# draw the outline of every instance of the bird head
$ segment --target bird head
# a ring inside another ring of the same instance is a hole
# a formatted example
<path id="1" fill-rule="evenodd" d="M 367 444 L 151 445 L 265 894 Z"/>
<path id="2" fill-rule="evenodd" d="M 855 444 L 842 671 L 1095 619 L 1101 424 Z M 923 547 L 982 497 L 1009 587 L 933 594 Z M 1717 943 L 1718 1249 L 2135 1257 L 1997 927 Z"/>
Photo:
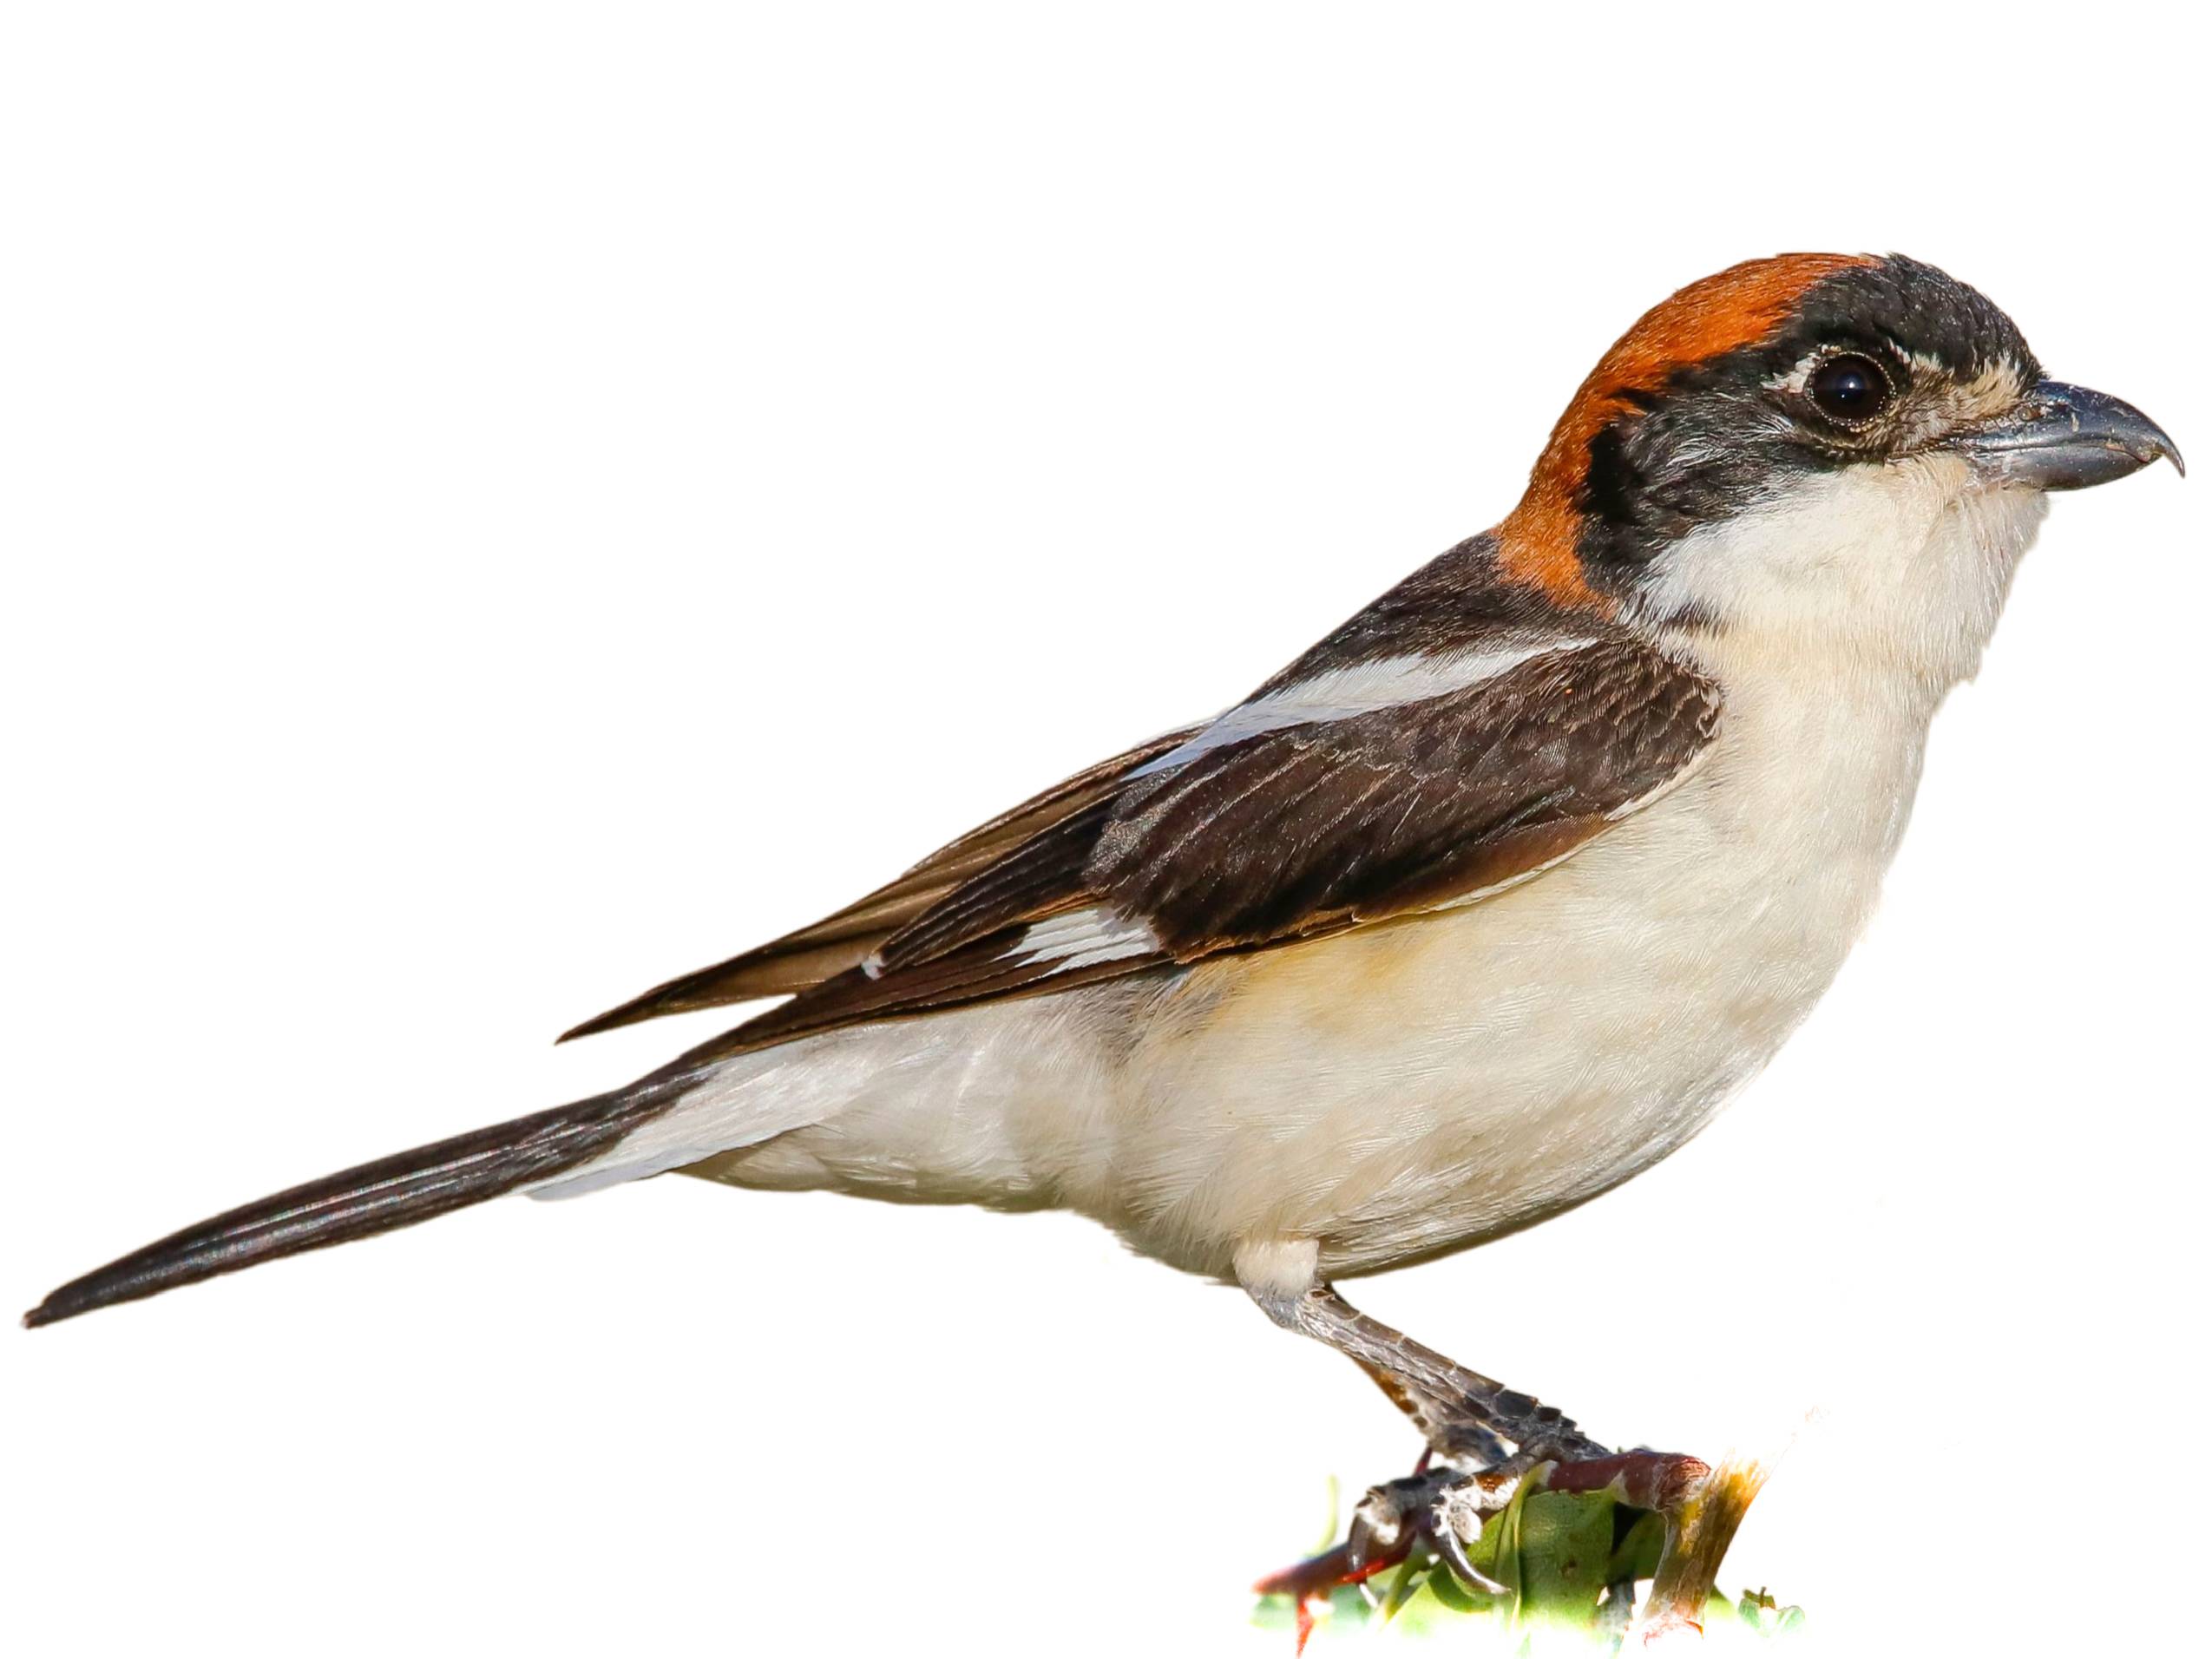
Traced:
<path id="1" fill-rule="evenodd" d="M 2110 482 L 2163 456 L 2182 465 L 2176 445 L 2148 416 L 2117 398 L 2046 377 L 2018 326 L 1989 299 L 1934 267 L 1900 257 L 1792 254 L 1743 263 L 1683 289 L 1649 311 L 1604 355 L 1552 432 L 1521 503 L 1497 531 L 1501 567 L 1560 605 L 1601 609 L 1646 626 L 1755 633 L 1800 648 L 1823 639 L 1928 655 L 1928 671 L 1950 680 L 1969 672 L 2050 493 Z"/>

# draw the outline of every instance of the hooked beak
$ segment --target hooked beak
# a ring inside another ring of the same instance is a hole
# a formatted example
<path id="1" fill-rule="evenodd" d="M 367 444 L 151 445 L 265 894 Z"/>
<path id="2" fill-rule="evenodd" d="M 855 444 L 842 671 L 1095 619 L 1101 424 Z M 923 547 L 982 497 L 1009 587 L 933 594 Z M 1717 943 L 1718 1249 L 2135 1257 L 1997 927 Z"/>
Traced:
<path id="1" fill-rule="evenodd" d="M 2123 477 L 2163 456 L 2185 475 L 2185 467 L 2177 448 L 2163 430 L 2136 408 L 2107 394 L 2058 382 L 2045 380 L 2005 416 L 1948 440 L 1991 482 L 2049 490 L 2069 490 L 2091 487 Z"/>

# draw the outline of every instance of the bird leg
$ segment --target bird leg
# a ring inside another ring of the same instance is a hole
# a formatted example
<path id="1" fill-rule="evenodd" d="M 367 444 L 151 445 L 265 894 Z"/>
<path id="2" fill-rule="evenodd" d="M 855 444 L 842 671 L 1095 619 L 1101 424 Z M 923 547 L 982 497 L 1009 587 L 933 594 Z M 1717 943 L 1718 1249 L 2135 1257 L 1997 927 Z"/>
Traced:
<path id="1" fill-rule="evenodd" d="M 1417 1426 L 1433 1453 L 1453 1463 L 1517 1473 L 1541 1460 L 1579 1461 L 1608 1456 L 1608 1449 L 1587 1436 L 1565 1413 L 1452 1361 L 1354 1308 L 1327 1282 L 1319 1280 L 1294 1293 L 1263 1285 L 1247 1285 L 1248 1294 L 1277 1324 L 1325 1343 L 1359 1364 Z"/>
<path id="2" fill-rule="evenodd" d="M 1301 1649 L 1312 1622 L 1309 1602 L 1338 1584 L 1356 1584 L 1419 1551 L 1434 1551 L 1471 1590 L 1494 1595 L 1503 1591 L 1472 1564 L 1466 1548 L 1530 1478 L 1549 1492 L 1612 1492 L 1622 1503 L 1667 1515 L 1670 1526 L 1710 1472 L 1696 1458 L 1643 1449 L 1615 1453 L 1583 1433 L 1565 1414 L 1465 1367 L 1351 1307 L 1329 1283 L 1316 1280 L 1296 1290 L 1254 1279 L 1244 1283 L 1249 1295 L 1281 1326 L 1318 1339 L 1357 1362 L 1419 1427 L 1428 1446 L 1414 1472 L 1370 1488 L 1355 1509 L 1345 1543 L 1259 1582 L 1258 1591 L 1289 1595 L 1298 1611 Z M 1633 1584 L 1608 1587 L 1605 1616 L 1618 1626 L 1634 1597 Z"/>

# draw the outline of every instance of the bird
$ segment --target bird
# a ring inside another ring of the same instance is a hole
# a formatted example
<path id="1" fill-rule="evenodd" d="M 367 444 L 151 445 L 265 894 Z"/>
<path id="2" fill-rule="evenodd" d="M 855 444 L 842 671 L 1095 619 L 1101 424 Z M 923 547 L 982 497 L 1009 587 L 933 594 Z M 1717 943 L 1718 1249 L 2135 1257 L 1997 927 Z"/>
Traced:
<path id="1" fill-rule="evenodd" d="M 1679 1149 L 1763 1067 L 1827 989 L 1868 918 L 1910 813 L 1932 721 L 1951 689 L 1974 673 L 2049 498 L 2182 457 L 2164 430 L 2120 399 L 2046 377 L 2014 321 L 1980 292 L 1907 256 L 1795 253 L 1747 260 L 1683 287 L 1645 313 L 1602 357 L 1553 427 L 1511 513 L 1413 573 L 1223 712 L 1136 744 L 1013 807 L 824 920 L 641 994 L 565 1033 L 564 1040 L 674 1013 L 766 1000 L 768 1007 L 625 1087 L 367 1164 L 213 1216 L 60 1287 L 24 1316 L 37 1327 L 270 1260 L 380 1233 L 510 1192 L 557 1198 L 675 1170 L 736 1187 L 1081 1212 L 1150 1258 L 1244 1290 L 1266 1315 L 1360 1363 L 1442 1458 L 1492 1467 L 1539 1452 L 1589 1459 L 1605 1453 L 1570 1417 L 1365 1315 L 1339 1285 L 1496 1239 L 1598 1197 Z"/>

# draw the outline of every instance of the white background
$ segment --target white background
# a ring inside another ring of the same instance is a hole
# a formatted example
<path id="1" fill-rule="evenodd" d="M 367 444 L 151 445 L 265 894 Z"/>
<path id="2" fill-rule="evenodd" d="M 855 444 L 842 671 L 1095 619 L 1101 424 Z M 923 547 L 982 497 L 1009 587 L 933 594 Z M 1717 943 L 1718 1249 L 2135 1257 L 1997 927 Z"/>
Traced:
<path id="1" fill-rule="evenodd" d="M 1273 5 L 954 8 L 22 7 L 0 40 L 0 385 L 6 1291 L 18 1303 L 159 1232 L 320 1171 L 614 1085 L 718 1027 L 713 1017 L 550 1048 L 574 1019 L 835 906 L 989 811 L 1111 749 L 1227 703 L 1399 574 L 1505 513 L 1559 406 L 1613 335 L 1675 285 L 1745 256 L 1796 247 L 1909 251 L 1982 286 L 2018 318 L 2052 371 L 2130 397 L 2207 455 L 2198 54 L 2120 11 L 1953 22 L 1930 7 L 1638 21 Z M 1 1334 L 0 1645 L 28 1655 L 1244 1650 L 1247 1581 L 1313 1542 L 1332 1471 L 1356 1487 L 1407 1465 L 1414 1437 L 1354 1368 L 1076 1221 L 764 1196 L 666 1179 L 566 1207 L 505 1203 L 36 1334 Z M 1731 1116 L 1631 1187 L 1526 1236 L 1356 1289 L 1371 1309 L 1623 1441 L 1774 1451 L 1815 1407 L 1724 1576 L 1804 1603 L 1844 1652 L 1964 1638 L 1989 1616 L 2030 1649 L 2119 1623 L 2140 1642 L 2185 1640 L 2205 1555 L 2192 1446 L 2202 1421 L 2205 505 L 2166 469 L 2058 505 L 1982 677 L 1949 707 L 1882 915 L 1826 1005 Z"/>

